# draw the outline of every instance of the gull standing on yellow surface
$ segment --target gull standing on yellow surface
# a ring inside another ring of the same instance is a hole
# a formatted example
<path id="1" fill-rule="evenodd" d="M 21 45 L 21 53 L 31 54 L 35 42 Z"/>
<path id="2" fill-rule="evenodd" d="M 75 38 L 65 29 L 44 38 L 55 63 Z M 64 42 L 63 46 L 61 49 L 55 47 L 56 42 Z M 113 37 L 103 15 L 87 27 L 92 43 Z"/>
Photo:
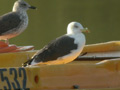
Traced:
<path id="1" fill-rule="evenodd" d="M 35 54 L 32 59 L 24 63 L 24 66 L 31 65 L 47 64 L 50 65 L 61 64 L 65 64 L 70 62 L 77 58 L 79 56 L 85 45 L 86 40 L 84 34 L 81 32 L 88 32 L 88 29 L 87 28 L 83 28 L 83 27 L 80 23 L 76 22 L 72 22 L 68 25 L 67 30 L 67 34 L 66 34 L 62 36 L 57 38 L 44 47 Z"/>

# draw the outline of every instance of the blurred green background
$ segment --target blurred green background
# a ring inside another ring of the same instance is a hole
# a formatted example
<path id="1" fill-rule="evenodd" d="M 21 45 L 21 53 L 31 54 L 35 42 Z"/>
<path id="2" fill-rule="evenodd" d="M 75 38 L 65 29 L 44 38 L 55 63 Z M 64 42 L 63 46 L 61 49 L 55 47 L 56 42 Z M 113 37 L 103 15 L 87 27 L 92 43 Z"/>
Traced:
<path id="1" fill-rule="evenodd" d="M 52 40 L 66 33 L 66 29 L 69 22 L 70 23 L 72 21 L 77 21 L 81 23 L 84 27 L 88 27 L 90 29 L 91 33 L 89 34 L 84 34 L 86 35 L 87 43 L 85 44 L 90 44 L 103 42 L 116 40 L 120 40 L 120 35 L 119 37 L 120 31 L 120 27 L 119 29 L 120 23 L 120 0 L 24 0 L 26 1 L 30 4 L 37 7 L 37 10 L 29 10 L 28 12 L 29 20 L 29 24 L 27 29 L 20 35 L 14 38 L 10 39 L 10 43 L 12 43 L 20 46 L 24 45 L 34 45 L 36 50 L 41 48 Z M 12 10 L 13 3 L 17 0 L 0 0 L 0 15 L 2 15 Z"/>

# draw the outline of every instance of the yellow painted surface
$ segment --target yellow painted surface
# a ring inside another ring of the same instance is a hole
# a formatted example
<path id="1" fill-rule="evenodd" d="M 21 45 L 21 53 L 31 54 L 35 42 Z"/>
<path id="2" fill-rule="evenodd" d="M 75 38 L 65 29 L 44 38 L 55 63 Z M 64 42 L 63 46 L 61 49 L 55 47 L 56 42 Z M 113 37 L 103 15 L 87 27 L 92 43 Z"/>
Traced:
<path id="1" fill-rule="evenodd" d="M 67 64 L 57 65 L 42 65 L 31 67 L 21 68 L 22 63 L 28 60 L 36 51 L 30 51 L 30 52 L 10 53 L 0 54 L 0 89 L 6 88 L 9 89 L 14 89 L 19 87 L 21 88 L 25 87 L 26 88 L 30 88 L 30 90 L 57 90 L 61 89 L 66 90 L 73 90 L 73 85 L 77 85 L 81 88 L 76 90 L 120 90 L 120 59 L 107 60 L 99 61 L 75 61 Z M 101 44 L 100 43 L 101 47 L 98 45 L 86 46 L 83 52 L 89 51 L 92 52 L 111 51 L 115 51 L 120 50 L 120 46 L 118 41 L 118 44 L 114 44 L 117 42 L 113 42 L 113 45 L 110 41 L 110 43 L 107 43 L 107 44 L 109 48 L 107 50 L 107 46 L 104 46 L 103 44 L 107 45 L 106 44 L 106 43 Z M 111 47 L 108 45 L 112 45 L 113 46 L 112 50 Z"/>
<path id="2" fill-rule="evenodd" d="M 108 88 L 104 89 L 67 89 L 68 90 L 120 90 L 120 88 L 113 88 L 109 89 L 111 88 Z M 61 90 L 61 89 L 42 89 L 43 90 Z M 29 89 L 32 90 L 41 90 L 39 89 Z M 67 90 L 66 89 L 62 89 L 63 90 Z"/>
<path id="3" fill-rule="evenodd" d="M 44 90 L 120 90 L 120 88 L 106 88 L 104 89 L 41 89 Z M 41 90 L 39 89 L 29 89 L 32 90 Z"/>
<path id="4" fill-rule="evenodd" d="M 15 83 L 17 88 L 17 85 L 15 79 L 14 81 L 15 75 L 19 78 L 16 79 L 20 85 L 20 87 L 23 87 L 23 82 L 25 79 L 24 85 L 26 84 L 25 88 L 34 88 L 35 90 L 38 89 L 52 89 L 50 90 L 59 89 L 73 89 L 73 85 L 78 85 L 82 89 L 87 88 L 85 89 L 94 88 L 98 89 L 101 88 L 120 88 L 120 59 L 116 60 L 114 60 L 102 62 L 95 62 L 95 61 L 92 63 L 81 61 L 75 61 L 71 63 L 62 65 L 43 65 L 36 67 L 17 68 L 3 68 L 8 70 L 2 72 L 4 76 L 4 77 L 8 77 L 10 83 L 10 85 L 13 90 L 13 86 L 12 83 Z M 2 81 L 1 85 L 0 83 L 0 88 L 3 88 L 3 86 L 7 86 L 9 85 L 5 82 L 7 81 Z M 35 77 L 37 76 L 38 81 L 36 83 L 35 81 Z M 9 73 L 12 72 L 12 74 Z M 14 73 L 17 72 L 17 74 Z M 26 77 L 26 78 L 23 77 L 27 76 Z M 20 75 L 21 73 L 21 77 Z"/>
<path id="5" fill-rule="evenodd" d="M 31 58 L 36 51 L 32 51 L 26 52 L 28 51 L 24 52 L 12 53 L 6 53 L 0 54 L 0 67 L 21 67 L 23 62 L 27 61 L 30 57 Z"/>
<path id="6" fill-rule="evenodd" d="M 102 52 L 115 51 L 120 51 L 120 41 L 112 41 L 110 42 L 100 43 L 88 45 L 86 45 L 83 51 L 84 52 Z"/>

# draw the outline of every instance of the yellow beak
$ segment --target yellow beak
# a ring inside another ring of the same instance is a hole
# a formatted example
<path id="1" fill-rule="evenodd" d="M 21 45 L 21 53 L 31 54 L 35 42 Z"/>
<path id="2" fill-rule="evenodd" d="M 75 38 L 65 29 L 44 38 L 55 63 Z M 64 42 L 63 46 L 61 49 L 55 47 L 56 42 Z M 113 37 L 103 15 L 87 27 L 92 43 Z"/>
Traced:
<path id="1" fill-rule="evenodd" d="M 83 28 L 85 29 L 81 29 L 81 32 L 91 33 L 90 32 L 88 28 Z"/>

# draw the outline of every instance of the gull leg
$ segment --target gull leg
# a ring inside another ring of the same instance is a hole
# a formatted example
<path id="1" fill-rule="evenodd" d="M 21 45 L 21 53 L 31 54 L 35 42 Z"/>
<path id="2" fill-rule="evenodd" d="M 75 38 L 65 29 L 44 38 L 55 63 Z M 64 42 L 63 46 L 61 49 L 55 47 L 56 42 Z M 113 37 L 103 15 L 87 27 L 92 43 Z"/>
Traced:
<path id="1" fill-rule="evenodd" d="M 9 45 L 9 39 L 6 39 L 5 42 L 6 43 Z"/>

